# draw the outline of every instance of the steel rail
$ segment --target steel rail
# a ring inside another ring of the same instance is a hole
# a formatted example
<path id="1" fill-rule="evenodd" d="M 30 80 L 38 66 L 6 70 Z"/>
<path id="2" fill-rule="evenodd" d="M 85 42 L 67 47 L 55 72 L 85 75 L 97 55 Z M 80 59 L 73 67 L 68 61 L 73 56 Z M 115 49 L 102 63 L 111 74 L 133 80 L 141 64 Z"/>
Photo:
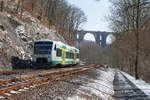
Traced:
<path id="1" fill-rule="evenodd" d="M 0 75 L 9 75 L 21 73 L 33 72 L 38 71 L 43 71 L 41 69 L 37 70 L 27 69 L 23 70 L 17 69 L 19 70 L 8 70 L 0 71 Z"/>
<path id="2" fill-rule="evenodd" d="M 68 70 L 67 69 L 65 70 L 52 72 L 43 73 L 38 75 L 33 75 L 19 78 L 11 79 L 0 81 L 0 85 L 6 84 L 14 82 L 27 80 L 37 78 L 46 76 L 54 74 L 64 73 L 69 71 L 76 70 L 82 68 L 86 68 L 84 67 L 79 67 L 77 68 L 76 68 Z"/>
<path id="3" fill-rule="evenodd" d="M 19 78 L 12 79 L 0 81 L 0 85 L 5 84 L 6 84 L 19 81 L 27 80 L 36 78 L 41 77 L 42 77 L 54 74 L 64 73 L 70 71 L 74 70 L 72 69 L 73 70 L 68 70 L 58 71 L 46 73 L 44 73 L 37 75 L 33 75 Z"/>
<path id="4" fill-rule="evenodd" d="M 40 74 L 36 76 L 31 76 L 22 78 L 17 80 L 18 81 L 31 79 L 32 78 L 42 77 L 44 78 L 37 80 L 35 80 L 25 83 L 22 84 L 21 82 L 20 84 L 7 87 L 0 89 L 0 94 L 11 92 L 13 90 L 17 90 L 21 89 L 25 87 L 29 87 L 32 86 L 46 82 L 50 81 L 48 80 L 53 80 L 60 79 L 67 76 L 72 76 L 72 75 L 80 73 L 86 71 L 91 70 L 100 66 L 92 66 L 87 68 L 82 67 L 84 68 L 79 68 L 75 69 L 62 71 L 54 72 L 50 73 Z M 53 76 L 46 78 L 48 77 L 43 77 L 45 76 L 54 75 L 52 74 L 56 74 L 57 75 Z M 3 82 L 3 84 L 8 82 L 12 82 L 11 79 L 10 81 L 1 82 L 2 84 Z"/>
<path id="5" fill-rule="evenodd" d="M 27 80 L 35 78 L 42 77 L 54 74 L 64 73 L 75 69 L 76 70 L 82 68 L 83 68 L 83 66 L 81 67 L 76 68 L 69 70 L 65 70 L 52 72 L 43 73 L 38 75 L 33 75 L 19 78 L 11 79 L 0 81 L 0 85 L 6 84 L 19 81 Z M 85 68 L 85 67 L 84 66 L 84 68 Z"/>

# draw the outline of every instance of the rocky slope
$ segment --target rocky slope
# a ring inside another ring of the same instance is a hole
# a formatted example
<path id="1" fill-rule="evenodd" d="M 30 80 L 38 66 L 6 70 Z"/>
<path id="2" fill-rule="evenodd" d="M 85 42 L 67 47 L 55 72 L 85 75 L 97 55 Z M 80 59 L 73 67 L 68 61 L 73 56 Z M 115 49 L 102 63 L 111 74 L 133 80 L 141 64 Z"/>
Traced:
<path id="1" fill-rule="evenodd" d="M 30 59 L 31 57 L 33 46 L 33 44 L 32 46 L 34 40 L 45 39 L 55 40 L 64 42 L 65 43 L 66 43 L 64 39 L 54 30 L 53 29 L 49 29 L 40 23 L 40 21 L 32 16 L 29 12 L 25 11 L 24 12 L 22 18 L 24 20 L 20 20 L 19 17 L 15 16 L 11 13 L 5 12 L 0 12 L 0 70 L 12 69 L 11 68 L 11 57 L 13 56 L 17 56 L 21 59 Z M 13 9 L 13 5 L 12 8 L 10 9 Z"/>

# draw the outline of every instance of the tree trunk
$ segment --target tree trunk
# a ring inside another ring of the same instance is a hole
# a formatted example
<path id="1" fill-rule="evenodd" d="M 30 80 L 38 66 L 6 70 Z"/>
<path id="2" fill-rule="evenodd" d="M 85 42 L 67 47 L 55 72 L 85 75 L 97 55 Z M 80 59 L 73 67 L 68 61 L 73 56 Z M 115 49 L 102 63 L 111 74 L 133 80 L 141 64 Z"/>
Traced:
<path id="1" fill-rule="evenodd" d="M 138 69 L 139 63 L 139 18 L 140 14 L 139 16 L 139 10 L 140 0 L 138 0 L 137 6 L 137 10 L 136 15 L 137 13 L 136 22 L 136 32 L 135 30 L 136 33 L 135 34 L 137 43 L 136 44 L 136 52 L 135 65 L 135 78 L 138 79 L 139 79 Z"/>
<path id="2" fill-rule="evenodd" d="M 32 12 L 34 9 L 34 2 L 32 0 Z"/>
<path id="3" fill-rule="evenodd" d="M 1 6 L 0 11 L 3 12 L 4 5 L 4 1 L 1 1 L 1 5 L 0 6 Z"/>
<path id="4" fill-rule="evenodd" d="M 18 2 L 17 6 L 16 11 L 18 11 L 20 4 L 20 0 L 18 0 L 17 4 Z"/>
<path id="5" fill-rule="evenodd" d="M 21 12 L 20 16 L 22 19 L 23 8 L 24 0 L 22 0 L 21 7 Z"/>
<path id="6" fill-rule="evenodd" d="M 137 34 L 136 38 L 137 40 L 136 49 L 136 53 L 135 66 L 135 75 L 136 79 L 139 79 L 138 71 L 139 59 L 139 32 L 137 31 L 136 35 Z"/>

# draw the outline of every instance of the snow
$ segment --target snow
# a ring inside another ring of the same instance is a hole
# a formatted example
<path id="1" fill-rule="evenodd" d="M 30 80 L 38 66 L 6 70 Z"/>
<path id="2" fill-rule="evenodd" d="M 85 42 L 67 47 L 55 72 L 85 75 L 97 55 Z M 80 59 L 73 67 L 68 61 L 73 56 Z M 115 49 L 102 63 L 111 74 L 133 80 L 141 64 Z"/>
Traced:
<path id="1" fill-rule="evenodd" d="M 26 32 L 25 29 L 26 28 L 22 25 L 19 26 L 18 25 L 16 29 L 15 29 L 17 36 L 18 37 L 24 38 L 22 37 L 25 36 Z"/>
<path id="2" fill-rule="evenodd" d="M 16 94 L 21 92 L 16 91 L 12 91 L 9 93 Z"/>
<path id="3" fill-rule="evenodd" d="M 9 18 L 13 17 L 9 14 L 6 16 Z"/>
<path id="4" fill-rule="evenodd" d="M 26 90 L 30 88 L 24 87 L 25 91 Z"/>
<path id="5" fill-rule="evenodd" d="M 82 98 L 78 96 L 74 96 L 72 97 L 68 97 L 67 100 L 87 100 L 84 98 Z"/>
<path id="6" fill-rule="evenodd" d="M 136 87 L 140 89 L 150 98 L 150 84 L 145 82 L 145 81 L 141 79 L 137 80 L 135 78 L 128 74 L 124 72 L 121 72 L 136 86 Z"/>
<path id="7" fill-rule="evenodd" d="M 86 97 L 92 97 L 92 95 L 96 95 L 98 97 L 103 99 L 101 100 L 115 100 L 112 97 L 113 94 L 114 96 L 113 83 L 115 73 L 114 70 L 110 69 L 107 69 L 107 71 L 102 71 L 106 69 L 102 69 L 98 70 L 97 68 L 98 74 L 98 75 L 96 79 L 90 78 L 90 79 L 88 78 L 86 79 L 86 76 L 82 76 L 82 79 L 85 79 L 89 81 L 86 82 L 81 82 L 84 83 L 84 84 L 80 86 L 77 90 L 77 93 L 71 97 L 67 97 L 69 98 L 66 100 L 86 100 L 86 98 L 81 98 L 80 95 L 86 95 Z"/>
<path id="8" fill-rule="evenodd" d="M 4 99 L 5 97 L 4 96 L 0 96 L 0 99 Z"/>
<path id="9" fill-rule="evenodd" d="M 18 91 L 20 92 L 25 91 L 27 90 L 23 89 L 19 89 Z"/>
<path id="10" fill-rule="evenodd" d="M 13 94 L 7 93 L 3 93 L 8 96 L 12 95 Z"/>
<path id="11" fill-rule="evenodd" d="M 34 85 L 32 86 L 29 87 L 31 88 L 35 88 L 37 86 Z"/>
<path id="12" fill-rule="evenodd" d="M 1 41 L 0 44 L 0 48 L 2 48 L 3 43 Z"/>

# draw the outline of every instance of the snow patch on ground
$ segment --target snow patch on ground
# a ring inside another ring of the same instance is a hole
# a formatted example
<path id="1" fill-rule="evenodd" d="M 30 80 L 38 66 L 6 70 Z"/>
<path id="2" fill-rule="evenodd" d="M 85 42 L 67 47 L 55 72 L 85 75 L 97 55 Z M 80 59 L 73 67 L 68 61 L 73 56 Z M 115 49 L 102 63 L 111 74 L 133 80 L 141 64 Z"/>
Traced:
<path id="1" fill-rule="evenodd" d="M 6 97 L 0 96 L 0 99 L 4 99 Z"/>
<path id="2" fill-rule="evenodd" d="M 97 69 L 98 73 L 97 79 L 87 79 L 87 83 L 85 83 L 77 89 L 77 93 L 71 97 L 68 97 L 67 100 L 86 100 L 94 95 L 102 99 L 103 100 L 114 100 L 112 96 L 114 93 L 113 86 L 113 82 L 115 73 L 113 69 L 106 69 L 106 70 L 102 68 L 103 69 L 98 70 L 100 69 Z M 83 77 L 81 78 L 85 78 L 87 77 Z"/>
<path id="3" fill-rule="evenodd" d="M 25 27 L 22 25 L 19 26 L 17 26 L 16 31 L 17 37 L 21 37 L 25 36 L 26 31 L 25 33 Z"/>
<path id="4" fill-rule="evenodd" d="M 67 100 L 87 100 L 84 98 L 82 98 L 78 96 L 75 96 L 67 98 Z"/>

